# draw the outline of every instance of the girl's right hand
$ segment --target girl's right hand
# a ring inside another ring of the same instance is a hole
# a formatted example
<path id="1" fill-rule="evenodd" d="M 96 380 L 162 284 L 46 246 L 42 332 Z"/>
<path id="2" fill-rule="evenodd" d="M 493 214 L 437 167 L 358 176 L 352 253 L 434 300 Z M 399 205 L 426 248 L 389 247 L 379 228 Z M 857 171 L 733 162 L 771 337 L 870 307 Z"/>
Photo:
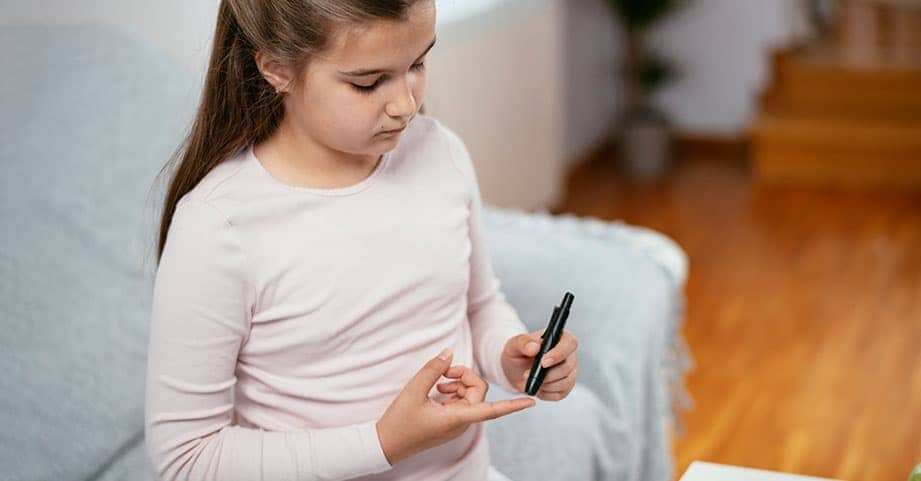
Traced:
<path id="1" fill-rule="evenodd" d="M 532 398 L 524 397 L 494 402 L 484 402 L 489 385 L 470 368 L 460 365 L 451 367 L 452 352 L 446 348 L 439 356 L 429 360 L 407 384 L 392 402 L 381 418 L 377 422 L 377 430 L 384 453 L 391 465 L 418 452 L 443 444 L 463 434 L 470 424 L 500 417 L 536 405 Z M 454 394 L 442 404 L 429 397 L 429 391 L 442 376 L 458 380 L 438 385 L 438 391 Z"/>

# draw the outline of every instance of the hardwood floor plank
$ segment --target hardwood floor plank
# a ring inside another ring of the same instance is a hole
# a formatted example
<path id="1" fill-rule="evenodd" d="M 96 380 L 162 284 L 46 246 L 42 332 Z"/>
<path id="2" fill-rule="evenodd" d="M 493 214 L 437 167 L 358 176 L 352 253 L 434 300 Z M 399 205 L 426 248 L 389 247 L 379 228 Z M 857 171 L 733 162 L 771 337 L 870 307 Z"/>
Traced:
<path id="1" fill-rule="evenodd" d="M 676 441 L 676 479 L 694 459 L 857 481 L 903 480 L 921 459 L 921 194 L 909 192 L 842 191 L 760 185 L 752 181 L 744 159 L 714 162 L 713 156 L 732 155 L 709 149 L 705 153 L 685 152 L 675 170 L 665 181 L 637 184 L 622 179 L 606 151 L 575 169 L 568 180 L 568 197 L 558 211 L 619 220 L 656 229 L 674 238 L 690 255 L 685 334 L 697 365 L 687 379 L 696 408 L 685 415 L 686 436 Z"/>

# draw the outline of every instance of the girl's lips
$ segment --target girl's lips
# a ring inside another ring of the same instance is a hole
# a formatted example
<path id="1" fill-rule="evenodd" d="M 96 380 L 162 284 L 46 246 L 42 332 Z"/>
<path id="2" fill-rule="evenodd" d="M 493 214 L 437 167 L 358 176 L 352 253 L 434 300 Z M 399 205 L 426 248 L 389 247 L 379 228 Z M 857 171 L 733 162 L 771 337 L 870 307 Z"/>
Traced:
<path id="1" fill-rule="evenodd" d="M 402 131 L 405 130 L 406 126 L 404 124 L 404 126 L 398 129 L 383 131 L 382 133 L 388 134 L 389 133 L 397 133 Z"/>

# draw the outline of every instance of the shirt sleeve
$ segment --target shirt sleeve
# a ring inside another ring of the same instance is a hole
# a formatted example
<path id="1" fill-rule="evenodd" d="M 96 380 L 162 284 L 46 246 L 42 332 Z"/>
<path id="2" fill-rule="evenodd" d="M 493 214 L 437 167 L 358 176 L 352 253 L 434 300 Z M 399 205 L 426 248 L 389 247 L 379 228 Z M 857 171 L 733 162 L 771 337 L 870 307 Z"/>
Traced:
<path id="1" fill-rule="evenodd" d="M 486 242 L 482 218 L 483 205 L 474 166 L 467 148 L 457 134 L 442 126 L 447 135 L 453 161 L 468 182 L 471 190 L 469 225 L 469 232 L 471 247 L 467 316 L 471 327 L 474 355 L 476 361 L 487 381 L 501 387 L 510 393 L 522 392 L 515 388 L 505 374 L 501 364 L 501 355 L 506 343 L 510 338 L 528 331 L 515 310 L 508 302 L 501 288 L 501 283 L 494 273 Z"/>
<path id="2" fill-rule="evenodd" d="M 342 480 L 387 470 L 392 467 L 384 455 L 374 422 L 330 428 L 286 432 L 247 428 L 231 424 L 233 411 L 232 390 L 236 382 L 235 370 L 239 351 L 248 336 L 256 290 L 247 274 L 246 258 L 235 229 L 212 203 L 197 199 L 183 199 L 175 211 L 154 281 L 151 312 L 145 400 L 145 438 L 148 457 L 157 480 L 270 480 L 275 481 Z"/>

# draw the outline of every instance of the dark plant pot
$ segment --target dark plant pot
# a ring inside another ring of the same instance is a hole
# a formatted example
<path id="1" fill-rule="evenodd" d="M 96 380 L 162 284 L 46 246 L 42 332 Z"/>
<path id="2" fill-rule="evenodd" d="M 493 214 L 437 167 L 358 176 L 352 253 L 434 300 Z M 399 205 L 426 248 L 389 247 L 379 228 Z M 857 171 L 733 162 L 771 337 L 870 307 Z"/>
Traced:
<path id="1" fill-rule="evenodd" d="M 623 172 L 633 178 L 640 180 L 653 180 L 661 178 L 670 170 L 672 162 L 672 139 L 671 126 L 663 115 L 651 109 L 643 109 L 629 112 L 622 117 L 618 131 L 618 155 Z"/>

